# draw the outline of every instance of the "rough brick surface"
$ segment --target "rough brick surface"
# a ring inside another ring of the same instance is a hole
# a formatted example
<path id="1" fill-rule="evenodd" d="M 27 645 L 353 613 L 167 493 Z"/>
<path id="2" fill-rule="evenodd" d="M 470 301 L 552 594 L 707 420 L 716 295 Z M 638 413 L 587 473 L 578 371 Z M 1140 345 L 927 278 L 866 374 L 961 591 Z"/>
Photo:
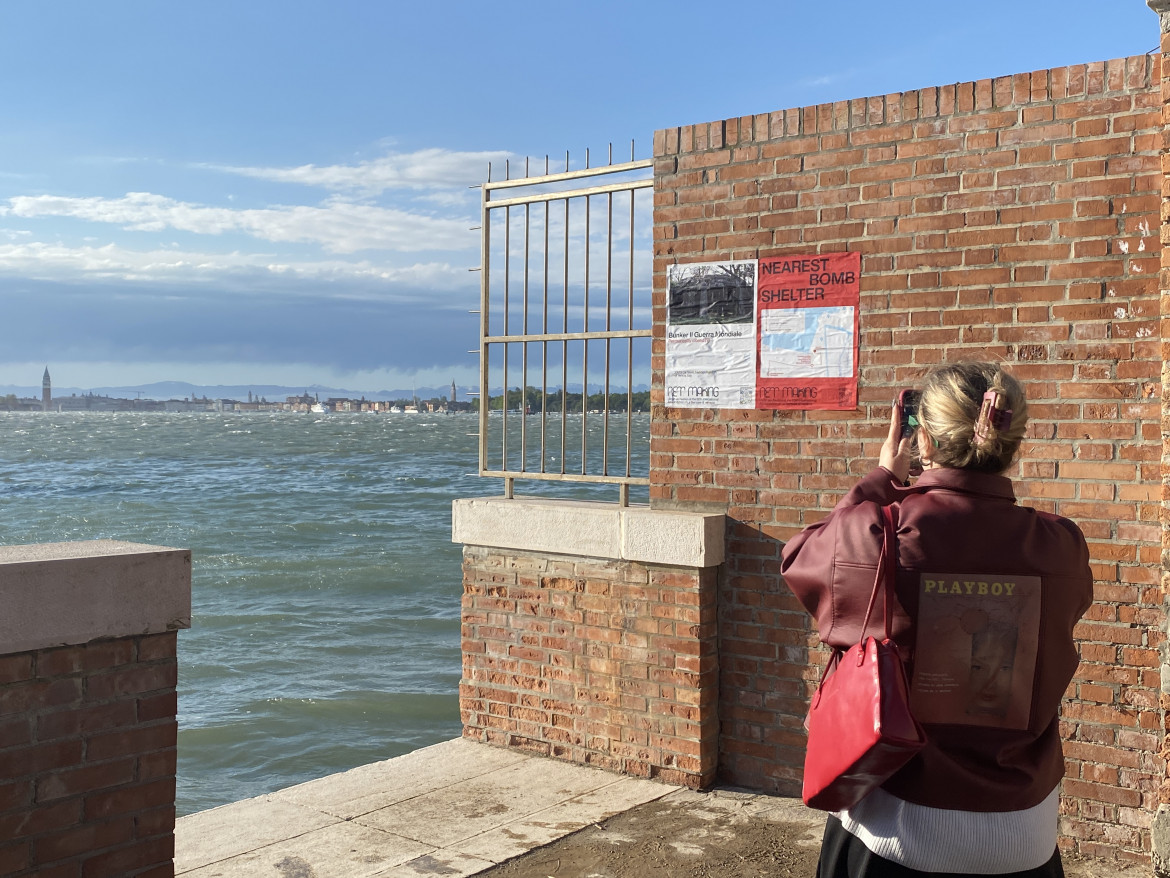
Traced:
<path id="1" fill-rule="evenodd" d="M 715 568 L 688 569 L 558 556 L 543 556 L 469 546 L 464 549 L 464 591 L 462 612 L 463 668 L 460 701 L 465 736 L 491 743 L 527 748 L 546 755 L 634 775 L 699 787 L 714 780 L 718 737 Z"/>
<path id="2" fill-rule="evenodd" d="M 4 876 L 172 874 L 177 719 L 175 713 L 176 636 L 172 633 L 97 641 L 84 645 L 32 651 L 0 658 L 0 872 Z"/>
<path id="3" fill-rule="evenodd" d="M 1082 525 L 1092 549 L 1098 603 L 1077 630 L 1083 661 L 1063 715 L 1069 762 L 1062 821 L 1062 847 L 1127 860 L 1149 858 L 1149 833 L 1141 830 L 1165 794 L 1164 723 L 1159 677 L 1165 624 L 1161 508 L 1163 412 L 1164 302 L 1160 301 L 1162 169 L 1161 57 L 1136 57 L 756 116 L 745 125 L 718 123 L 673 129 L 656 135 L 654 404 L 651 431 L 652 504 L 729 513 L 728 551 L 719 582 L 721 776 L 748 787 L 790 793 L 798 790 L 804 743 L 801 721 L 823 660 L 806 618 L 777 575 L 781 541 L 821 517 L 876 459 L 894 395 L 938 363 L 967 359 L 1003 359 L 1029 385 L 1031 422 L 1023 459 L 1013 473 L 1022 503 L 1069 516 Z M 666 272 L 672 263 L 848 250 L 862 253 L 859 409 L 847 412 L 714 411 L 665 407 L 663 396 Z"/>

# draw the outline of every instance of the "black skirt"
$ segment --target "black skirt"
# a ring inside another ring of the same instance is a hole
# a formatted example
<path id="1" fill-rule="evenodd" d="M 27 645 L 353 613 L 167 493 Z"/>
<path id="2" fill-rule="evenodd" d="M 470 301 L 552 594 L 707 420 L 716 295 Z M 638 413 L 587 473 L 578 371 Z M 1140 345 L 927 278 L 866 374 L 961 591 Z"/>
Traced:
<path id="1" fill-rule="evenodd" d="M 817 878 L 971 878 L 972 873 L 929 873 L 909 868 L 890 861 L 874 854 L 866 848 L 862 841 L 845 830 L 840 821 L 831 814 L 827 819 L 817 872 Z M 1054 850 L 1052 858 L 1045 864 L 1034 869 L 998 874 L 997 878 L 1065 878 L 1058 850 Z"/>

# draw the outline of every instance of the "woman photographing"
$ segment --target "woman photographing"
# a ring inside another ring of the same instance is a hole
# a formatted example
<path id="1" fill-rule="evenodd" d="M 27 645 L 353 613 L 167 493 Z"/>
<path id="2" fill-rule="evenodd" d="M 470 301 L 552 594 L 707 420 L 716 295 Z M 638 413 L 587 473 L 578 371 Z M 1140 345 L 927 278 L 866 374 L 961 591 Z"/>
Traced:
<path id="1" fill-rule="evenodd" d="M 897 404 L 877 467 L 844 496 L 827 518 L 798 534 L 782 549 L 782 577 L 816 620 L 821 641 L 840 650 L 858 643 L 883 544 L 882 507 L 892 506 L 896 523 L 896 593 L 891 634 L 908 668 L 911 711 L 926 730 L 927 746 L 891 778 L 852 807 L 829 816 L 817 874 L 822 878 L 941 875 L 1062 876 L 1063 871 L 1056 846 L 1060 783 L 1065 771 L 1058 722 L 1059 705 L 1079 661 L 1071 631 L 1092 601 L 1092 580 L 1084 536 L 1069 519 L 1017 505 L 1011 480 L 1002 474 L 1013 464 L 1025 434 L 1028 409 L 1022 385 L 997 364 L 968 363 L 936 368 L 923 382 L 915 426 L 904 436 Z M 915 444 L 923 471 L 912 486 L 908 482 Z M 881 637 L 880 620 L 874 619 L 865 633 Z"/>

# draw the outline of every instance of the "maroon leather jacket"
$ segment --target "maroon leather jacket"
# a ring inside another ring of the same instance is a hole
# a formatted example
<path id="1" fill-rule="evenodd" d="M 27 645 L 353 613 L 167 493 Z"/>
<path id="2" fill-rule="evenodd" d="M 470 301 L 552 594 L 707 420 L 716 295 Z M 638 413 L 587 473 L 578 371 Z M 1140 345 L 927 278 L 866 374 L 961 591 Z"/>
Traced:
<path id="1" fill-rule="evenodd" d="M 1015 577 L 1039 578 L 1039 619 L 1021 639 L 1037 638 L 1029 707 L 1025 687 L 1016 728 L 999 728 L 984 716 L 974 722 L 924 723 L 929 745 L 882 787 L 903 800 L 933 807 L 972 811 L 1020 810 L 1040 803 L 1063 778 L 1064 766 L 1058 723 L 1059 705 L 1079 662 L 1072 628 L 1092 603 L 1092 579 L 1085 540 L 1079 528 L 1066 518 L 1016 505 L 1011 481 L 1007 477 L 952 469 L 927 469 L 912 487 L 902 487 L 887 470 L 878 467 L 844 496 L 826 519 L 805 529 L 783 547 L 781 572 L 787 584 L 814 617 L 823 643 L 845 649 L 859 641 L 882 544 L 881 505 L 896 504 L 898 574 L 891 636 L 904 656 L 914 689 L 914 674 L 930 675 L 931 669 L 915 665 L 920 601 L 928 598 L 931 578 L 950 573 L 969 583 Z M 972 637 L 957 629 L 955 652 L 965 650 L 972 669 L 976 664 Z M 879 604 L 865 633 L 880 637 L 882 622 Z M 975 608 L 962 620 L 966 628 L 968 618 L 983 619 Z M 1015 686 L 1028 686 L 1017 672 Z"/>

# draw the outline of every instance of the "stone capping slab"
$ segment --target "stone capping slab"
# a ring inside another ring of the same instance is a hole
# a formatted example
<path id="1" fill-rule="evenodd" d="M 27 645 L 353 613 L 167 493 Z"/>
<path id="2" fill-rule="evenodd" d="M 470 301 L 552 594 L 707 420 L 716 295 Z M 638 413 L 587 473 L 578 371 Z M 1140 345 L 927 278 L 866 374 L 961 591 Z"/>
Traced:
<path id="1" fill-rule="evenodd" d="M 110 540 L 89 541 L 0 547 L 0 643 L 5 654 L 66 645 L 78 645 L 102 638 L 144 635 L 191 627 L 191 553 L 187 550 Z"/>
<path id="2" fill-rule="evenodd" d="M 622 507 L 612 503 L 524 498 L 476 498 L 454 500 L 452 512 L 452 542 L 485 547 L 698 568 L 717 566 L 724 561 L 725 515 L 657 510 L 642 506 Z"/>

